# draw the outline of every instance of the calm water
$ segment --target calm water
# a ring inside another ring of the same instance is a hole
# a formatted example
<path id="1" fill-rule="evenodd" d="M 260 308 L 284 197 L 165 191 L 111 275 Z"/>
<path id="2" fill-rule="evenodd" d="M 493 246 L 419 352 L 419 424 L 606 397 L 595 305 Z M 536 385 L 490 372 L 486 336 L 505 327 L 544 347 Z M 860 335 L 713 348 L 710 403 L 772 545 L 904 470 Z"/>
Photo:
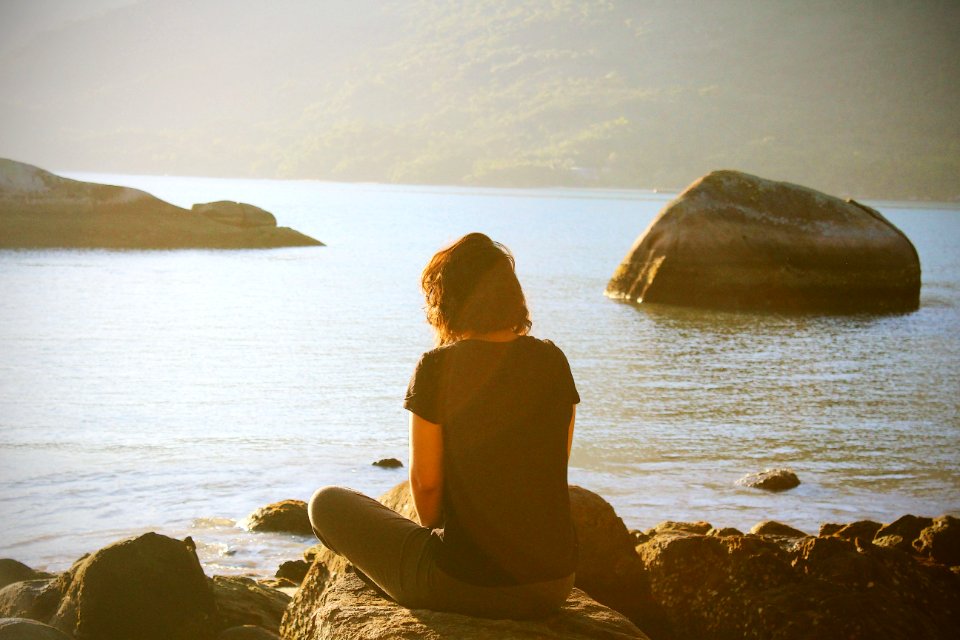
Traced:
<path id="1" fill-rule="evenodd" d="M 369 464 L 382 456 L 406 457 L 406 415 L 399 405 L 412 367 L 432 340 L 422 317 L 417 275 L 434 250 L 469 231 L 481 230 L 512 247 L 534 316 L 534 334 L 555 340 L 568 354 L 582 397 L 570 479 L 607 497 L 630 528 L 645 528 L 665 519 L 700 519 L 745 529 L 768 517 L 814 532 L 820 522 L 960 512 L 960 210 L 877 203 L 916 244 L 923 266 L 922 308 L 912 315 L 835 318 L 737 314 L 628 306 L 602 296 L 607 277 L 668 196 L 634 191 L 510 191 L 262 181 L 83 175 L 84 179 L 136 186 L 180 205 L 223 199 L 248 201 L 274 212 L 280 221 L 329 243 L 323 248 L 220 252 L 4 251 L 0 261 L 0 555 L 59 570 L 78 556 L 123 536 L 149 530 L 195 538 L 208 573 L 272 573 L 280 561 L 298 557 L 307 539 L 246 532 L 237 522 L 262 504 L 285 498 L 307 498 L 320 484 L 347 484 L 377 496 L 405 477 L 405 470 L 382 470 Z M 791 466 L 804 483 L 787 494 L 769 495 L 734 486 L 737 477 L 770 466 Z"/>

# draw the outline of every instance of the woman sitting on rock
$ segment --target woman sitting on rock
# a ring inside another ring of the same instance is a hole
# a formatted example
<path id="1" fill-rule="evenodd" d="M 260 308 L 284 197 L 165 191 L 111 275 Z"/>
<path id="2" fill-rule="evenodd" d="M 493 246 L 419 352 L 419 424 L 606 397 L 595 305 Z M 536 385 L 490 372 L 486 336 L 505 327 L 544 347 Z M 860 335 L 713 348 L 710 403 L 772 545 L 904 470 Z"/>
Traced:
<path id="1" fill-rule="evenodd" d="M 579 398 L 565 355 L 553 343 L 527 335 L 532 325 L 510 251 L 481 233 L 471 233 L 434 255 L 422 273 L 427 319 L 434 329 L 439 347 L 422 355 L 409 384 L 404 405 L 410 412 L 410 486 L 420 524 L 410 521 L 368 497 L 348 489 L 328 486 L 315 492 L 308 512 L 314 531 L 324 545 L 345 557 L 400 605 L 493 618 L 529 618 L 553 614 L 565 601 L 573 585 L 578 552 L 568 499 L 567 466 Z"/>

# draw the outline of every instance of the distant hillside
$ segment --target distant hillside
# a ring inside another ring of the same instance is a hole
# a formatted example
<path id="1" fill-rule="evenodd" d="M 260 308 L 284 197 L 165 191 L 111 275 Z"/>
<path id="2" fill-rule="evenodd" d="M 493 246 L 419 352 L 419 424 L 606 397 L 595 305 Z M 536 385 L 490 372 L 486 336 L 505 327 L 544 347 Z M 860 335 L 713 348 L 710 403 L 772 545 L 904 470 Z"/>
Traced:
<path id="1" fill-rule="evenodd" d="M 950 0 L 782 0 L 670 1 L 474 0 L 470 2 L 345 0 L 142 0 L 36 36 L 27 46 L 0 55 L 0 155 L 64 170 L 305 178 L 336 180 L 519 186 L 568 185 L 678 188 L 714 168 L 733 168 L 843 194 L 881 198 L 960 199 L 960 3 Z"/>

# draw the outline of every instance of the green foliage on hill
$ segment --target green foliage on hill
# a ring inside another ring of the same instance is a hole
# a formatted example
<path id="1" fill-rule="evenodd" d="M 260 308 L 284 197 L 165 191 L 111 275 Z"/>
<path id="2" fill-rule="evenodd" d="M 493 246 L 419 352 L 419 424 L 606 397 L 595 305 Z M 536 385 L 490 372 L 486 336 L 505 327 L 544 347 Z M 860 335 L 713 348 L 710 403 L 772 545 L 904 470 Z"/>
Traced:
<path id="1" fill-rule="evenodd" d="M 949 0 L 751 1 L 696 2 L 680 0 L 476 0 L 471 2 L 342 0 L 208 1 L 197 3 L 146 0 L 38 36 L 31 45 L 0 57 L 0 153 L 46 166 L 86 170 L 516 186 L 569 185 L 678 188 L 714 168 L 734 168 L 844 194 L 878 197 L 960 198 L 960 44 L 960 4 Z"/>

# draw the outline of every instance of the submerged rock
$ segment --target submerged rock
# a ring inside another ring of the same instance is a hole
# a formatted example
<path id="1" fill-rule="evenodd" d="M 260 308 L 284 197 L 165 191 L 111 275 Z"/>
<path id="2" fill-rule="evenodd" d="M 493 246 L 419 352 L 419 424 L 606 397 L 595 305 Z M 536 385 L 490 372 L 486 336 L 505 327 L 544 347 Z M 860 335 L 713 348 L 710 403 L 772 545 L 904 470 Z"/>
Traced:
<path id="1" fill-rule="evenodd" d="M 262 507 L 250 515 L 245 522 L 247 527 L 250 531 L 271 532 L 283 532 L 306 536 L 313 535 L 307 512 L 307 506 L 305 502 L 300 500 L 288 499 Z"/>
<path id="2" fill-rule="evenodd" d="M 792 470 L 784 468 L 779 468 L 775 469 L 767 469 L 761 472 L 747 475 L 737 480 L 736 484 L 744 487 L 755 488 L 776 492 L 792 489 L 800 484 L 800 480 Z"/>
<path id="3" fill-rule="evenodd" d="M 768 180 L 736 171 L 714 171 L 695 182 L 666 207 L 637 240 L 605 288 L 607 296 L 638 303 L 658 303 L 705 308 L 843 313 L 912 311 L 919 307 L 920 271 L 919 256 L 909 239 L 880 213 L 855 201 L 844 201 L 806 187 Z"/>
<path id="4" fill-rule="evenodd" d="M 286 227 L 278 227 L 272 214 L 247 204 L 226 202 L 197 205 L 193 211 L 183 209 L 137 189 L 91 183 L 63 178 L 33 166 L 7 159 L 0 159 L 0 248 L 65 248 L 150 249 L 206 248 L 222 249 L 320 246 L 321 242 Z"/>
<path id="5" fill-rule="evenodd" d="M 558 640 L 625 640 L 629 638 L 643 639 L 647 637 L 624 616 L 595 602 L 581 591 L 575 589 L 559 613 L 544 619 L 523 621 L 486 619 L 426 610 L 410 610 L 382 597 L 352 573 L 347 573 L 321 589 L 299 590 L 284 618 L 280 636 L 285 640 L 340 640 L 346 638 L 448 640 L 490 639 L 507 640 L 539 640 L 543 638 L 554 638 Z M 307 581 L 317 578 L 325 583 L 326 579 L 316 571 Z"/>

